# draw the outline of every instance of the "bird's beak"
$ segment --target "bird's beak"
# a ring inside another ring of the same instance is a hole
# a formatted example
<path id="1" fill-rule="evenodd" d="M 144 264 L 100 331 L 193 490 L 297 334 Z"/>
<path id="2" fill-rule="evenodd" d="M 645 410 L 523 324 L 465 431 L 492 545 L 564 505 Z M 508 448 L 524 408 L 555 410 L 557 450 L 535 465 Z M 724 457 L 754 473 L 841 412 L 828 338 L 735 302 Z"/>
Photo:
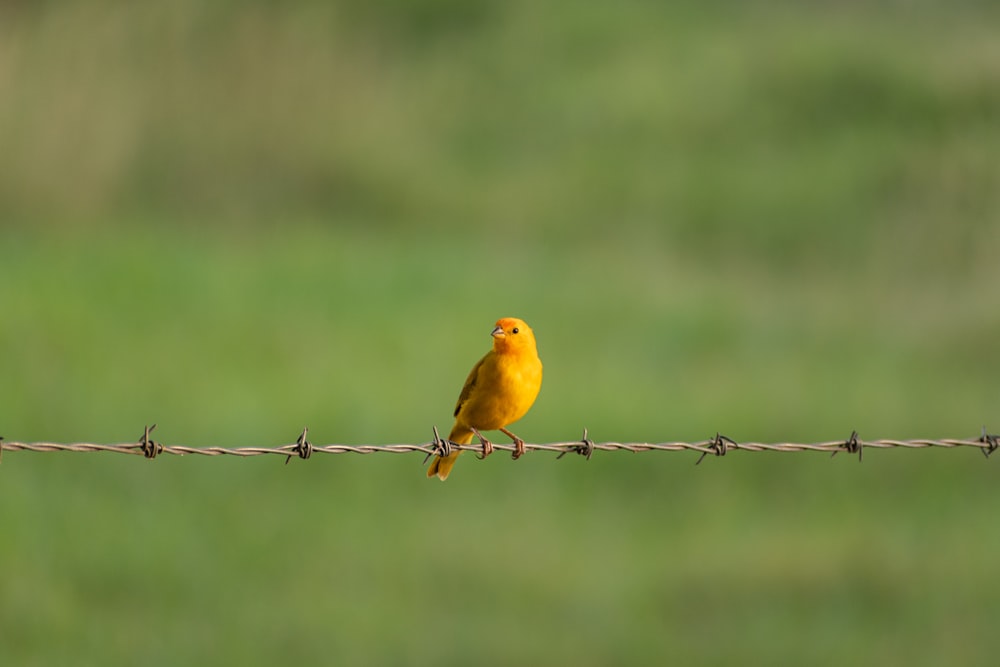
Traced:
<path id="1" fill-rule="evenodd" d="M 502 328 L 502 327 L 498 325 L 491 331 L 491 336 L 495 338 L 505 338 L 505 333 Z"/>

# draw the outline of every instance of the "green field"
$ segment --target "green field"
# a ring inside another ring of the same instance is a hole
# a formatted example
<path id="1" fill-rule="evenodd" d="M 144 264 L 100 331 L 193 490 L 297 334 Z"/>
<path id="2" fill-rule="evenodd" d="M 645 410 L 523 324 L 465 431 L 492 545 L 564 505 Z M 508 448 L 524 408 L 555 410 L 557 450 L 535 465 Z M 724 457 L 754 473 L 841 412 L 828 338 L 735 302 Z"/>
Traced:
<path id="1" fill-rule="evenodd" d="M 586 426 L 595 441 L 697 441 L 721 432 L 739 441 L 804 442 L 844 439 L 977 437 L 983 425 L 1000 432 L 1000 14 L 987 3 L 709 3 L 540 6 L 524 2 L 218 3 L 26 3 L 0 9 L 0 436 L 18 442 L 133 442 L 155 421 L 161 442 L 196 446 L 271 446 L 292 442 L 306 424 L 313 444 L 427 443 L 434 425 L 445 432 L 462 382 L 500 316 L 521 316 L 535 329 L 546 377 L 537 404 L 513 429 L 530 443 L 577 439 Z M 990 665 L 1000 649 L 994 626 L 1000 609 L 997 461 L 966 450 L 865 450 L 864 457 L 736 452 L 695 465 L 696 453 L 596 453 L 590 461 L 533 452 L 521 459 L 463 457 L 446 483 L 425 479 L 420 455 L 322 456 L 301 460 L 4 452 L 0 469 L 0 662 L 6 665 L 543 664 Z"/>

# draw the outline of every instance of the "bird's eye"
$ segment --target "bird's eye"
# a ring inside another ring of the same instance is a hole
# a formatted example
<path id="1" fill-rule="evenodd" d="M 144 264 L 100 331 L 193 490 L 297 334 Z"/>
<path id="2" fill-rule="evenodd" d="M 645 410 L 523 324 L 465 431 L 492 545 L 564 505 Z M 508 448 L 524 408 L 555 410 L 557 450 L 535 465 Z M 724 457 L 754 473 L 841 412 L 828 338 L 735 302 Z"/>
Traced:
<path id="1" fill-rule="evenodd" d="M 512 333 L 515 334 L 517 334 L 519 331 L 520 330 L 516 327 L 512 329 Z"/>

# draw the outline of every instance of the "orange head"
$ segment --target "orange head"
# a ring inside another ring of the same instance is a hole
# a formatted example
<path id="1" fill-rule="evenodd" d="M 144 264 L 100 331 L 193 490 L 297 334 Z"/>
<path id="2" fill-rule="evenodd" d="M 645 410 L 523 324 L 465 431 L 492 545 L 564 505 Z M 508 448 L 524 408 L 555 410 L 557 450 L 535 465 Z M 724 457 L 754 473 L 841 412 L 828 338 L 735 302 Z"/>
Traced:
<path id="1" fill-rule="evenodd" d="M 498 353 L 513 353 L 528 352 L 537 354 L 535 338 L 530 327 L 521 319 L 508 317 L 498 320 L 491 334 L 493 338 L 493 350 Z"/>

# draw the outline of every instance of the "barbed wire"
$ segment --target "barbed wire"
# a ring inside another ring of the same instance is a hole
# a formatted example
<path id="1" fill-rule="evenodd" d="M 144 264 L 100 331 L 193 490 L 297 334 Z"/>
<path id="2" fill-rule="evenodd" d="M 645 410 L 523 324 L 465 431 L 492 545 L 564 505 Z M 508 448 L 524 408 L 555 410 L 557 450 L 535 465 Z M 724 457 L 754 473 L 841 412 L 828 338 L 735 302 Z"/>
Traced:
<path id="1" fill-rule="evenodd" d="M 718 432 L 712 439 L 696 442 L 625 443 L 617 442 L 593 442 L 585 428 L 581 440 L 539 444 L 523 443 L 524 451 L 555 452 L 558 459 L 570 453 L 581 454 L 589 460 L 595 451 L 624 451 L 633 453 L 691 451 L 700 453 L 697 465 L 708 455 L 722 456 L 731 451 L 764 452 L 828 452 L 832 456 L 842 452 L 857 454 L 860 462 L 864 448 L 878 449 L 899 448 L 908 449 L 976 447 L 987 457 L 1000 447 L 1000 436 L 988 433 L 984 426 L 978 438 L 917 439 L 901 440 L 894 439 L 862 440 L 855 430 L 847 440 L 806 443 L 776 443 L 738 442 Z M 457 450 L 478 452 L 481 458 L 486 449 L 484 443 L 461 445 L 440 437 L 437 428 L 433 428 L 434 440 L 423 444 L 348 445 L 342 444 L 314 445 L 307 440 L 308 429 L 304 428 L 295 442 L 272 447 L 194 447 L 182 445 L 167 445 L 153 440 L 149 435 L 156 428 L 155 424 L 146 427 L 138 442 L 117 444 L 25 442 L 7 442 L 0 436 L 0 459 L 4 451 L 59 452 L 109 452 L 127 454 L 141 454 L 150 460 L 160 454 L 216 456 L 225 455 L 244 457 L 272 454 L 286 456 L 285 464 L 294 456 L 307 460 L 314 453 L 328 454 L 421 453 L 426 456 L 444 455 Z M 515 445 L 489 443 L 494 450 L 516 452 Z"/>

